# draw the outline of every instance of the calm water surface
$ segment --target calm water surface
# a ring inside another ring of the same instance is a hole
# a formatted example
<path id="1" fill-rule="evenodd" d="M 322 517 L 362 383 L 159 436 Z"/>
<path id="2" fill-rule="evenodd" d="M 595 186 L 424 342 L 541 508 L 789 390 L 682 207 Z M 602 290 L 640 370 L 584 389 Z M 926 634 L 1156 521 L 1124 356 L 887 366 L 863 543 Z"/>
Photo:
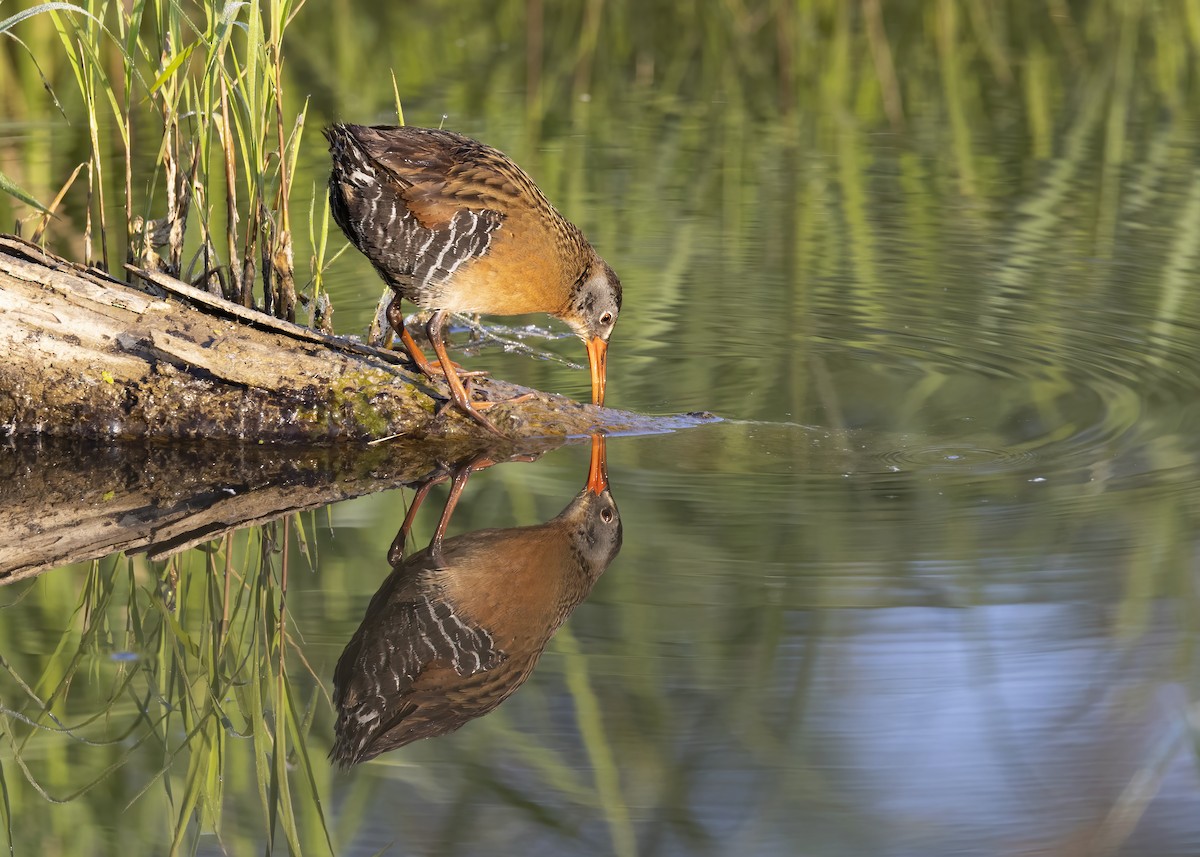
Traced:
<path id="1" fill-rule="evenodd" d="M 974 197 L 946 177 L 946 154 L 881 133 L 842 158 L 810 153 L 783 137 L 750 151 L 734 176 L 670 172 L 654 186 L 604 193 L 646 144 L 673 131 L 647 120 L 584 156 L 593 171 L 579 192 L 547 189 L 593 236 L 626 284 L 626 306 L 610 351 L 610 406 L 649 412 L 715 411 L 725 422 L 669 435 L 608 439 L 608 473 L 625 532 L 621 551 L 549 646 L 528 683 L 492 715 L 341 773 L 326 761 L 335 721 L 329 696 L 334 665 L 389 570 L 386 555 L 412 491 L 374 493 L 305 518 L 307 568 L 291 570 L 287 601 L 294 644 L 287 661 L 298 711 L 312 717 L 307 751 L 337 853 L 451 854 L 1190 855 L 1200 854 L 1200 775 L 1197 768 L 1200 468 L 1200 312 L 1193 245 L 1200 214 L 1194 127 L 1137 125 L 1124 165 L 1105 168 L 1100 138 L 1064 123 L 1053 155 L 1033 160 L 1022 135 L 978 137 Z M 79 670 L 56 710 L 70 734 L 7 722 L 20 741 L 0 752 L 17 842 L 29 853 L 165 853 L 186 791 L 187 753 L 170 757 L 186 729 L 138 744 L 160 690 L 131 695 L 93 721 L 112 691 L 127 611 L 115 611 L 106 630 L 114 651 Z M 450 536 L 548 522 L 581 490 L 589 468 L 586 443 L 473 474 L 450 525 Z M 63 628 L 82 620 L 48 604 L 74 603 L 86 574 L 79 565 L 4 590 L 8 670 L 0 679 L 5 709 L 35 716 L 17 678 L 44 694 L 56 685 Z M 220 836 L 201 835 L 198 853 L 253 853 L 262 828 L 255 744 L 235 722 L 213 734 L 229 756 Z M 488 349 L 471 361 L 504 378 L 584 397 L 587 371 Z M 330 276 L 339 332 L 361 331 L 379 291 L 368 265 L 348 254 Z M 505 126 L 470 128 L 528 162 L 546 162 L 562 142 L 521 150 L 520 134 Z M 447 489 L 438 486 L 415 520 L 413 551 L 428 543 Z M 312 804 L 299 805 L 308 849 L 324 851 Z M 583 346 L 566 338 L 536 344 L 580 364 Z M 694 185 L 709 180 L 738 192 L 705 206 Z M 324 181 L 323 153 L 315 141 L 302 181 Z M 634 228 L 649 203 L 669 225 Z M 94 824 L 95 844 L 75 844 L 70 829 Z M 293 791 L 301 790 L 303 762 L 292 756 Z M 495 587 L 504 590 L 507 560 L 497 560 Z"/>

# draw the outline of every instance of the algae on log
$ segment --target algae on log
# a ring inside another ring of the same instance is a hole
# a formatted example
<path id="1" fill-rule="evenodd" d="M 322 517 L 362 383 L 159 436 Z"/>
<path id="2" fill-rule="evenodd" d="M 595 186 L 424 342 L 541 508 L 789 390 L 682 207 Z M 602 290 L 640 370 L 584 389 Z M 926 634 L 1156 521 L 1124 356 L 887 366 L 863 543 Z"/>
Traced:
<path id="1" fill-rule="evenodd" d="M 161 274 L 139 275 L 132 286 L 97 270 L 80 267 L 12 236 L 0 236 L 0 432 L 117 439 L 226 439 L 318 443 L 346 440 L 366 441 L 395 435 L 494 446 L 497 439 L 451 407 L 437 415 L 445 393 L 419 374 L 402 367 L 400 355 L 343 337 L 329 336 L 246 309 Z M 488 416 L 510 439 L 579 435 L 594 431 L 662 431 L 692 423 L 603 409 L 491 379 L 481 379 L 475 386 L 497 400 L 533 392 L 530 400 L 493 406 Z"/>

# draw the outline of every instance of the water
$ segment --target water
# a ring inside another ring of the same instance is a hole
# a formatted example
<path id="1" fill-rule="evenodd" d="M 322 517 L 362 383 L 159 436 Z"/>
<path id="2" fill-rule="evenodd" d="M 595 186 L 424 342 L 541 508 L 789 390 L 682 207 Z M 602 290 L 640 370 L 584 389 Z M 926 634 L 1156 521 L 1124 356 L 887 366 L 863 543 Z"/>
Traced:
<path id="1" fill-rule="evenodd" d="M 228 649 L 211 632 L 224 607 L 225 553 L 220 541 L 170 562 L 109 558 L 56 570 L 0 590 L 1 773 L 16 853 L 165 854 L 176 837 L 201 854 L 261 852 L 270 834 L 273 735 L 288 729 L 286 770 L 295 818 L 276 821 L 274 846 L 286 850 L 289 824 L 308 852 L 424 854 L 1193 855 L 1200 852 L 1200 782 L 1196 764 L 1200 431 L 1200 313 L 1193 238 L 1200 215 L 1194 121 L 1146 83 L 1128 100 L 1096 87 L 1102 72 L 1075 66 L 1056 91 L 1054 122 L 1038 130 L 1030 90 L 993 91 L 984 72 L 963 73 L 978 98 L 908 90 L 906 131 L 815 105 L 783 118 L 711 97 L 689 113 L 659 91 L 594 84 L 596 100 L 574 102 L 531 135 L 516 86 L 472 114 L 464 96 L 457 126 L 507 149 L 590 235 L 625 282 L 625 305 L 609 354 L 609 405 L 653 413 L 714 411 L 723 421 L 672 434 L 608 439 L 608 473 L 624 543 L 518 690 L 492 714 L 343 772 L 332 767 L 334 667 L 389 570 L 387 555 L 413 491 L 380 489 L 435 471 L 435 461 L 402 457 L 339 482 L 344 500 L 267 527 L 265 538 L 288 546 L 286 671 L 291 719 L 283 718 L 270 623 L 254 617 L 280 597 L 282 553 L 259 575 L 260 530 L 244 528 L 234 540 Z M 471 474 L 447 537 L 546 524 L 569 504 L 588 480 L 589 447 L 578 442 Z M 587 370 L 487 348 L 463 362 L 518 382 L 586 398 Z M 365 329 L 379 293 L 375 274 L 351 252 L 329 274 L 339 333 Z M 18 522 L 39 464 L 25 442 L 0 455 L 2 509 Z M 83 487 L 47 474 L 46 483 L 99 509 L 153 465 L 109 465 Z M 317 483 L 258 455 L 253 468 L 289 508 Z M 410 121 L 437 124 L 443 104 L 460 104 L 435 79 L 411 85 Z M 415 517 L 409 553 L 428 545 L 448 489 L 437 485 Z M 313 134 L 298 184 L 321 184 L 328 168 Z M 569 337 L 537 344 L 579 364 L 584 348 Z M 514 560 L 496 558 L 496 594 L 513 585 Z M 62 524 L 41 519 L 16 532 L 28 539 Z M 390 87 L 359 117 L 383 118 Z M 27 725 L 53 695 L 55 719 Z M 170 504 L 162 493 L 137 514 L 161 514 Z M 964 138 L 951 131 L 956 109 L 969 113 Z M 1123 104 L 1124 132 L 1115 144 L 1111 115 Z"/>

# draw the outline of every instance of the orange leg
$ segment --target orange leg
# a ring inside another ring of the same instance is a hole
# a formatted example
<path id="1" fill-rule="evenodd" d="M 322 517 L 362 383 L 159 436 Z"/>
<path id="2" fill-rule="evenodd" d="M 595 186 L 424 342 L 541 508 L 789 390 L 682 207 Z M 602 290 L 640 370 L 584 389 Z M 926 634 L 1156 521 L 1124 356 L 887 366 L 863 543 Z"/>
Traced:
<path id="1" fill-rule="evenodd" d="M 435 374 L 444 374 L 441 366 L 430 362 L 407 329 L 401 306 L 401 298 L 397 293 L 387 308 L 387 318 L 394 331 L 400 334 L 402 346 L 419 371 L 427 377 L 433 378 Z M 451 363 L 460 378 L 480 377 L 488 375 L 487 371 L 477 370 L 467 371 L 457 364 Z"/>
<path id="2" fill-rule="evenodd" d="M 463 413 L 498 437 L 505 437 L 480 411 L 495 403 L 481 403 L 477 406 L 471 402 L 461 379 L 447 353 L 444 341 L 444 325 L 448 314 L 446 310 L 437 310 L 427 324 L 426 332 L 441 364 L 454 403 Z"/>
<path id="3" fill-rule="evenodd" d="M 430 320 L 426 328 L 427 335 L 437 354 L 451 391 L 453 403 L 473 419 L 499 436 L 503 436 L 491 423 L 483 417 L 481 412 L 498 404 L 510 404 L 529 400 L 535 397 L 533 393 L 527 393 L 500 401 L 471 402 L 468 388 L 461 379 L 466 378 L 469 385 L 471 375 L 486 375 L 486 372 L 465 372 L 456 364 L 449 360 L 444 341 L 444 326 L 448 311 L 438 310 Z M 445 366 L 450 366 L 452 371 L 446 371 Z"/>

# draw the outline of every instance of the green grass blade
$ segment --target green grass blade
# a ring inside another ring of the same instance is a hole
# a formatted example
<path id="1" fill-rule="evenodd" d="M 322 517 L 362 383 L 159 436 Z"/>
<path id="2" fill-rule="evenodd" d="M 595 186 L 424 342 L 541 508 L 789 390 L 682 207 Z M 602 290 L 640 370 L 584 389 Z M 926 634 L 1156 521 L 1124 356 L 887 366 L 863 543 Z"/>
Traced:
<path id="1" fill-rule="evenodd" d="M 9 194 L 45 214 L 50 215 L 51 211 L 36 199 L 32 195 L 21 188 L 0 170 L 0 190 Z"/>
<path id="2" fill-rule="evenodd" d="M 295 736 L 296 752 L 300 762 L 299 766 L 311 791 L 311 805 L 316 811 L 318 820 L 330 852 L 335 853 L 329 828 L 320 797 L 320 791 L 308 750 L 306 737 L 308 730 L 297 714 L 291 682 L 286 681 L 284 691 L 286 702 L 286 712 Z M 315 710 L 315 704 L 309 707 L 310 712 Z M 315 693 L 313 703 L 318 699 Z"/>
<path id="3" fill-rule="evenodd" d="M 99 23 L 99 19 L 85 9 L 74 4 L 63 2 L 48 2 L 30 8 L 17 13 L 0 22 L 0 34 L 6 33 L 19 23 L 40 13 L 61 11 L 81 14 Z"/>
<path id="4" fill-rule="evenodd" d="M 394 70 L 391 70 L 391 77 L 396 113 L 399 126 L 405 126 L 405 122 L 402 104 L 400 96 Z"/>
<path id="5" fill-rule="evenodd" d="M 0 804 L 0 819 L 2 819 L 9 846 L 10 855 L 14 854 L 14 843 L 12 827 L 12 817 L 9 790 L 3 762 L 0 760 L 0 796 L 3 800 Z"/>
<path id="6" fill-rule="evenodd" d="M 167 80 L 172 77 L 189 58 L 197 46 L 197 42 L 193 42 L 177 53 L 165 67 L 152 84 L 149 89 L 150 94 L 155 94 Z"/>

